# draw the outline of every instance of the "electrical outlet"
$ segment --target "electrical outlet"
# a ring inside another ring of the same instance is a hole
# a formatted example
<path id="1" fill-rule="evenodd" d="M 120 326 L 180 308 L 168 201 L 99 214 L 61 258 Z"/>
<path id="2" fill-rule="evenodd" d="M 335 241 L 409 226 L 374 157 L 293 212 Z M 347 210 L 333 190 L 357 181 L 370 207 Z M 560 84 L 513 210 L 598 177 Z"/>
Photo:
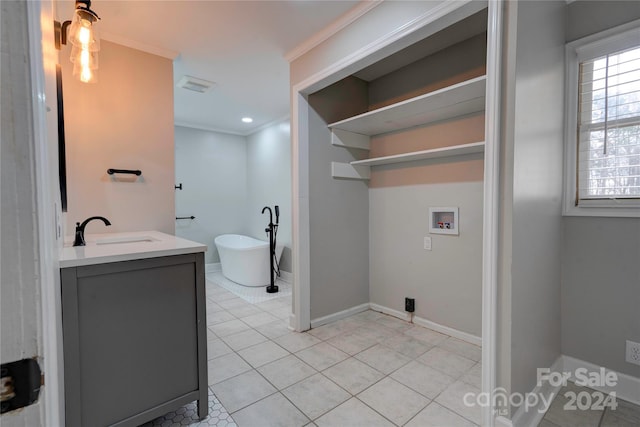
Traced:
<path id="1" fill-rule="evenodd" d="M 405 311 L 411 313 L 415 312 L 415 299 L 413 298 L 405 298 Z"/>
<path id="2" fill-rule="evenodd" d="M 632 341 L 626 340 L 626 361 L 633 364 L 640 365 L 640 344 Z"/>

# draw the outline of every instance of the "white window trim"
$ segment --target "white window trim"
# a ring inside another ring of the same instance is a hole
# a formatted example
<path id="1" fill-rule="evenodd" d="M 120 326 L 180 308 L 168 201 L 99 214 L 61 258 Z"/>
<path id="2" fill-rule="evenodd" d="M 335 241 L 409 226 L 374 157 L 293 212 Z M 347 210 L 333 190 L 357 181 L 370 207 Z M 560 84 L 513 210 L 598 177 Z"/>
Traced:
<path id="1" fill-rule="evenodd" d="M 602 200 L 582 201 L 580 206 L 575 206 L 577 170 L 577 141 L 576 132 L 577 126 L 578 70 L 579 62 L 602 52 L 616 49 L 611 47 L 630 43 L 638 45 L 640 29 L 640 19 L 614 28 L 582 38 L 567 44 L 565 50 L 566 87 L 565 110 L 565 127 L 564 176 L 563 216 L 636 217 L 640 217 L 640 200 L 635 199 L 631 200 L 618 199 L 607 201 Z"/>

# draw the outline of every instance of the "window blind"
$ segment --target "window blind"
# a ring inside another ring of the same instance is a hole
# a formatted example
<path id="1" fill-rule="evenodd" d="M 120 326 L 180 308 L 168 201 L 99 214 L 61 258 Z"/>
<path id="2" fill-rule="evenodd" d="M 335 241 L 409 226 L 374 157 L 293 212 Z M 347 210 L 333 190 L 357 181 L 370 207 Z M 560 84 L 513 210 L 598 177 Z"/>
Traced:
<path id="1" fill-rule="evenodd" d="M 640 46 L 579 62 L 578 121 L 577 137 L 578 141 L 577 195 L 576 204 L 583 200 L 610 199 L 631 199 L 640 198 Z"/>

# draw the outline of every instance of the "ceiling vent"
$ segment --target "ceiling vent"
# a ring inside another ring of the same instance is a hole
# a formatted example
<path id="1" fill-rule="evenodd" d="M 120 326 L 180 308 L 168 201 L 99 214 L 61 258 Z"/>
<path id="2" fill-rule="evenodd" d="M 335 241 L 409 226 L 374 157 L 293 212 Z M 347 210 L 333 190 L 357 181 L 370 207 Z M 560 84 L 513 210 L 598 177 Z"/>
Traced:
<path id="1" fill-rule="evenodd" d="M 201 93 L 205 93 L 212 89 L 216 83 L 201 79 L 189 76 L 183 76 L 177 84 L 177 87 L 196 92 Z"/>

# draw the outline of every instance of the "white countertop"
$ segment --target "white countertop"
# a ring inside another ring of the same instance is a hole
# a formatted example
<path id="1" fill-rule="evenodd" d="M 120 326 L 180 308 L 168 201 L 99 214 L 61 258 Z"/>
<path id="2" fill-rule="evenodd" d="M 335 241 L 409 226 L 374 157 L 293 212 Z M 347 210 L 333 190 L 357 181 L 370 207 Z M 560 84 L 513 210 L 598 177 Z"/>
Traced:
<path id="1" fill-rule="evenodd" d="M 91 234 L 85 235 L 86 246 L 73 247 L 73 237 L 66 237 L 64 246 L 60 253 L 60 268 L 64 268 L 124 261 L 203 252 L 207 251 L 207 245 L 191 241 L 157 231 L 143 231 L 141 232 L 132 232 Z"/>

